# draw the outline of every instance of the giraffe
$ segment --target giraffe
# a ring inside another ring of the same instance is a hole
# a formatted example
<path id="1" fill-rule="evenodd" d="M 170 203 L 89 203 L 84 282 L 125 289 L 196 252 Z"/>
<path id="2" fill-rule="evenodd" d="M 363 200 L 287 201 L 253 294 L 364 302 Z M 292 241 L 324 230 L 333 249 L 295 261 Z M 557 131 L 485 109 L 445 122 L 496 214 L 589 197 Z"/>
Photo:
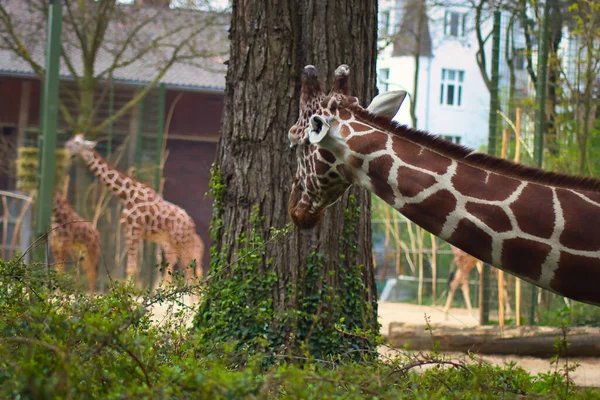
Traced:
<path id="1" fill-rule="evenodd" d="M 90 293 L 95 292 L 95 285 L 97 274 L 97 265 L 100 253 L 100 236 L 97 230 L 90 222 L 83 219 L 72 209 L 67 200 L 60 192 L 56 191 L 53 198 L 52 223 L 52 228 L 49 235 L 50 245 L 56 261 L 56 267 L 60 272 L 64 271 L 64 265 L 69 254 L 75 260 L 79 255 L 78 247 L 83 248 L 84 252 L 82 266 L 87 278 Z"/>
<path id="2" fill-rule="evenodd" d="M 336 69 L 333 87 L 329 95 L 322 92 L 316 68 L 310 65 L 304 68 L 302 73 L 299 118 L 287 133 L 291 150 L 296 153 L 297 167 L 288 203 L 288 212 L 292 220 L 299 228 L 308 229 L 315 227 L 321 220 L 326 207 L 333 203 L 354 183 L 374 193 L 408 218 L 428 231 L 481 260 L 517 276 L 533 284 L 572 299 L 600 306 L 600 291 L 596 288 L 600 277 L 600 180 L 547 172 L 476 152 L 425 132 L 395 123 L 391 120 L 407 94 L 401 91 L 384 93 L 375 97 L 366 109 L 360 106 L 357 99 L 349 95 L 349 68 L 345 64 Z"/>
<path id="3" fill-rule="evenodd" d="M 448 296 L 443 312 L 448 320 L 448 314 L 455 292 L 459 285 L 461 285 L 461 289 L 469 313 L 473 316 L 468 284 L 470 272 L 476 267 L 479 273 L 482 274 L 483 262 L 460 249 L 451 245 L 451 247 L 453 254 L 453 261 L 457 268 L 456 272 L 449 275 L 449 287 Z M 506 299 L 505 304 L 505 309 L 508 314 L 512 313 L 508 291 L 506 283 L 503 286 L 504 299 Z M 499 274 L 496 278 L 500 279 Z"/>
<path id="4" fill-rule="evenodd" d="M 470 301 L 469 286 L 469 274 L 476 266 L 481 274 L 482 265 L 481 261 L 456 247 L 451 246 L 454 257 L 454 262 L 457 268 L 456 273 L 450 275 L 449 280 L 449 287 L 447 300 L 443 311 L 447 318 L 448 314 L 455 292 L 460 284 L 461 289 L 468 311 L 472 316 L 472 306 Z"/>
<path id="5" fill-rule="evenodd" d="M 189 266 L 196 259 L 196 274 L 199 278 L 202 274 L 201 264 L 204 251 L 204 243 L 196 232 L 195 223 L 185 210 L 163 199 L 161 195 L 147 185 L 136 180 L 112 166 L 95 150 L 96 142 L 83 139 L 84 135 L 80 133 L 74 136 L 65 143 L 65 148 L 73 155 L 77 154 L 82 158 L 92 173 L 120 199 L 123 205 L 120 222 L 124 229 L 127 249 L 127 259 L 126 274 L 128 278 L 132 278 L 137 272 L 137 258 L 140 244 L 143 239 L 158 243 L 165 253 L 167 263 L 166 280 L 171 282 L 174 263 L 178 259 L 181 265 L 185 267 L 186 280 L 192 279 L 194 272 Z"/>

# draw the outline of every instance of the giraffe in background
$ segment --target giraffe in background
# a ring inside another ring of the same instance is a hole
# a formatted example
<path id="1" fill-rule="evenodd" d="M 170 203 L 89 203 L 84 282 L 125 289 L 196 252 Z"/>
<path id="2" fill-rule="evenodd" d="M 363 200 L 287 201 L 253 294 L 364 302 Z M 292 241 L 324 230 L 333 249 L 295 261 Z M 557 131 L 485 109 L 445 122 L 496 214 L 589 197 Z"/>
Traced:
<path id="1" fill-rule="evenodd" d="M 469 291 L 469 276 L 471 271 L 476 267 L 480 275 L 482 272 L 483 266 L 483 262 L 456 247 L 452 246 L 451 247 L 454 256 L 453 261 L 456 265 L 457 269 L 455 273 L 450 273 L 449 280 L 449 286 L 448 297 L 443 311 L 448 319 L 448 314 L 455 292 L 459 285 L 461 285 L 461 289 L 469 314 L 473 315 Z M 511 314 L 511 304 L 508 291 L 506 284 L 503 284 L 504 290 L 503 289 L 506 313 Z M 499 274 L 496 274 L 498 279 L 500 278 Z"/>
<path id="2" fill-rule="evenodd" d="M 185 210 L 163 199 L 163 197 L 147 185 L 129 176 L 108 163 L 95 149 L 96 142 L 85 140 L 81 133 L 74 136 L 65 143 L 65 148 L 72 154 L 77 154 L 82 158 L 90 170 L 112 193 L 118 196 L 123 205 L 120 222 L 125 232 L 127 251 L 127 261 L 126 274 L 128 278 L 134 277 L 137 272 L 138 264 L 138 252 L 142 239 L 157 243 L 164 250 L 166 260 L 168 264 L 165 279 L 171 282 L 173 269 L 176 259 L 185 269 L 186 280 L 192 279 L 195 271 L 189 267 L 195 259 L 196 263 L 195 273 L 199 278 L 202 274 L 201 264 L 204 251 L 204 244 L 196 231 L 195 223 Z"/>
<path id="3" fill-rule="evenodd" d="M 322 92 L 315 66 L 305 66 L 302 76 L 299 119 L 288 132 L 290 147 L 297 155 L 297 172 L 292 183 L 287 212 L 299 228 L 310 229 L 320 222 L 327 207 L 333 204 L 354 182 L 372 192 L 426 230 L 483 261 L 513 274 L 535 285 L 576 300 L 600 306 L 600 291 L 596 288 L 600 277 L 600 180 L 547 172 L 476 152 L 422 131 L 400 125 L 392 121 L 406 95 L 401 91 L 377 95 L 366 109 L 360 106 L 357 99 L 349 95 L 349 67 L 344 64 L 336 69 L 333 90 L 328 95 Z"/>
<path id="4" fill-rule="evenodd" d="M 476 266 L 480 274 L 483 266 L 481 261 L 465 252 L 451 245 L 454 257 L 453 261 L 456 265 L 456 271 L 453 275 L 451 272 L 449 279 L 449 287 L 447 300 L 443 311 L 446 315 L 447 318 L 455 292 L 460 284 L 461 289 L 468 311 L 472 316 L 472 308 L 469 291 L 469 274 Z"/>
<path id="5" fill-rule="evenodd" d="M 82 266 L 87 278 L 90 293 L 95 292 L 95 284 L 97 276 L 97 266 L 100 253 L 100 236 L 96 228 L 89 222 L 79 216 L 72 208 L 65 197 L 60 192 L 55 191 L 53 200 L 52 221 L 52 228 L 49 235 L 50 245 L 56 261 L 56 267 L 58 271 L 63 272 L 65 263 L 68 256 L 77 261 L 83 249 Z"/>

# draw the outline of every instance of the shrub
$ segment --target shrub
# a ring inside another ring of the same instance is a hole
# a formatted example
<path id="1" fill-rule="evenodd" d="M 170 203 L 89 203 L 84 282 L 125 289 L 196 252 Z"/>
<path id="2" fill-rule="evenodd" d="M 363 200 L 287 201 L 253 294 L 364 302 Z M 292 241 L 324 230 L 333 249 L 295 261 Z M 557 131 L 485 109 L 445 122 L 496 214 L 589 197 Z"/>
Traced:
<path id="1" fill-rule="evenodd" d="M 211 345 L 195 330 L 189 330 L 185 323 L 196 313 L 195 307 L 181 308 L 170 307 L 164 320 L 156 321 L 149 311 L 152 305 L 162 303 L 176 304 L 182 294 L 197 293 L 199 285 L 162 287 L 153 294 L 136 289 L 129 284 L 113 283 L 108 293 L 91 298 L 79 291 L 70 279 L 56 274 L 46 266 L 28 266 L 17 260 L 0 262 L 0 398 L 37 399 L 71 398 L 134 399 L 272 399 L 285 398 L 354 399 L 500 398 L 521 396 L 543 398 L 565 397 L 576 392 L 561 375 L 553 372 L 533 377 L 513 364 L 503 367 L 495 367 L 472 358 L 469 362 L 451 362 L 436 352 L 415 354 L 405 353 L 391 360 L 350 361 L 340 362 L 312 359 L 310 355 L 292 362 L 278 359 L 273 363 L 264 363 L 265 352 L 246 356 L 244 366 L 237 364 L 239 357 L 235 344 Z M 578 396 L 591 398 L 599 393 L 577 391 Z M 431 366 L 424 372 L 415 372 L 422 366 Z"/>

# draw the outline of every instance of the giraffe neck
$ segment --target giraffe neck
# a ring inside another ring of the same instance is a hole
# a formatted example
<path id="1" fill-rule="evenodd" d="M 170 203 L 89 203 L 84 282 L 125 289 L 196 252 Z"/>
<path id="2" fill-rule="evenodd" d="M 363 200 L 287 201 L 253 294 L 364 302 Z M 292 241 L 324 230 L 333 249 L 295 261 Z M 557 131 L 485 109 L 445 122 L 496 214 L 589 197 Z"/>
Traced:
<path id="1" fill-rule="evenodd" d="M 141 186 L 146 186 L 133 179 L 108 163 L 95 149 L 87 149 L 80 153 L 82 158 L 92 173 L 113 193 L 125 201 L 133 200 L 136 189 L 141 189 Z M 146 191 L 151 188 L 145 188 L 144 191 Z"/>
<path id="2" fill-rule="evenodd" d="M 346 165 L 352 165 L 351 180 L 371 191 L 421 227 L 485 262 L 510 272 L 534 284 L 574 299 L 600 305 L 600 293 L 588 282 L 600 279 L 600 192 L 591 189 L 554 185 L 549 182 L 528 180 L 518 175 L 503 174 L 497 169 L 469 161 L 469 155 L 456 158 L 420 143 L 408 140 L 398 135 L 372 129 L 361 135 L 354 132 L 347 138 Z M 582 234 L 582 227 L 592 223 L 597 233 Z"/>
<path id="3" fill-rule="evenodd" d="M 53 210 L 52 217 L 57 221 L 63 221 L 68 220 L 70 216 L 73 212 L 72 208 L 70 206 L 61 194 L 55 192 L 53 202 Z"/>

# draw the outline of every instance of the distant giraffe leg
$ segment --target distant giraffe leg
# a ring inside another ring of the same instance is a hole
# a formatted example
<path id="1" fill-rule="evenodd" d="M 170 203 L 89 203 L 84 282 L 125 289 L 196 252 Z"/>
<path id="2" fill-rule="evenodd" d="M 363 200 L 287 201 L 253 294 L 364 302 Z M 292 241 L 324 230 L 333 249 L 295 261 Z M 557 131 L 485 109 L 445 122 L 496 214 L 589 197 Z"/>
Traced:
<path id="1" fill-rule="evenodd" d="M 461 288 L 467 307 L 468 311 L 470 315 L 473 315 L 472 311 L 472 307 L 470 299 L 469 289 L 469 285 L 468 276 L 467 276 L 462 280 L 461 284 Z"/>
<path id="2" fill-rule="evenodd" d="M 72 242 L 61 242 L 57 240 L 55 241 L 51 241 L 51 246 L 55 259 L 55 267 L 58 272 L 64 272 L 64 266 L 67 260 L 68 253 L 68 249 L 72 248 Z"/>
<path id="3" fill-rule="evenodd" d="M 95 290 L 95 285 L 97 277 L 97 270 L 98 254 L 91 252 L 87 252 L 83 261 L 82 264 L 88 282 L 89 290 L 90 294 L 94 294 Z"/>
<path id="4" fill-rule="evenodd" d="M 448 292 L 448 297 L 443 311 L 446 315 L 446 317 L 447 317 L 455 292 L 461 282 L 462 278 L 462 274 L 460 269 L 457 269 L 455 274 L 454 277 L 450 283 L 450 288 Z"/>
<path id="5" fill-rule="evenodd" d="M 129 230 L 126 234 L 127 258 L 126 275 L 127 279 L 134 278 L 137 272 L 138 262 L 138 257 L 139 247 L 141 243 L 141 237 L 139 231 L 133 230 Z"/>
<path id="6" fill-rule="evenodd" d="M 192 259 L 196 259 L 196 266 L 195 273 L 196 277 L 201 278 L 203 274 L 202 264 L 202 260 L 204 256 L 204 243 L 197 233 L 194 237 L 194 244 L 193 255 Z"/>
<path id="7" fill-rule="evenodd" d="M 169 283 L 173 281 L 174 266 L 177 260 L 177 254 L 169 242 L 162 242 L 161 245 L 163 249 L 165 256 L 165 260 L 166 265 L 164 273 L 164 279 Z"/>
<path id="8" fill-rule="evenodd" d="M 196 257 L 194 249 L 186 248 L 181 248 L 179 252 L 179 257 L 180 263 L 185 272 L 186 281 L 189 281 L 193 279 L 195 274 L 195 270 L 191 266 L 193 260 L 196 260 L 196 270 L 200 261 Z"/>

